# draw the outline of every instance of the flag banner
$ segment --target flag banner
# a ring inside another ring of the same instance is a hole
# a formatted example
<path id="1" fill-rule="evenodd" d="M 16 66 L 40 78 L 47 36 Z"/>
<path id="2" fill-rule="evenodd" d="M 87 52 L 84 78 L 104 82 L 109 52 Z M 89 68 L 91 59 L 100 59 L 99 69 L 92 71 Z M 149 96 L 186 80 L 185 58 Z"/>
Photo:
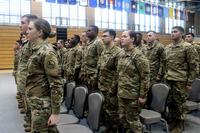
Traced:
<path id="1" fill-rule="evenodd" d="M 72 5 L 76 5 L 77 1 L 75 0 L 69 0 L 69 4 Z"/>
<path id="2" fill-rule="evenodd" d="M 180 20 L 184 20 L 184 11 L 180 10 Z"/>
<path id="3" fill-rule="evenodd" d="M 169 9 L 165 7 L 164 8 L 164 17 L 169 17 Z"/>
<path id="4" fill-rule="evenodd" d="M 139 2 L 138 9 L 140 14 L 145 14 L 145 3 L 143 2 Z"/>
<path id="5" fill-rule="evenodd" d="M 173 19 L 174 17 L 174 9 L 170 7 L 169 10 L 169 17 Z"/>
<path id="6" fill-rule="evenodd" d="M 46 0 L 46 2 L 51 3 L 55 3 L 57 1 L 55 0 Z"/>
<path id="7" fill-rule="evenodd" d="M 97 0 L 89 0 L 89 6 L 92 7 L 97 7 Z"/>
<path id="8" fill-rule="evenodd" d="M 145 14 L 150 15 L 151 15 L 151 4 L 147 3 L 145 3 Z"/>
<path id="9" fill-rule="evenodd" d="M 152 5 L 152 15 L 157 16 L 158 13 L 158 9 L 157 5 Z"/>
<path id="10" fill-rule="evenodd" d="M 124 0 L 124 6 L 123 6 L 125 11 L 130 12 L 130 0 Z"/>
<path id="11" fill-rule="evenodd" d="M 175 19 L 180 19 L 180 11 L 178 9 L 174 9 Z"/>
<path id="12" fill-rule="evenodd" d="M 67 0 L 57 0 L 57 3 L 60 4 L 67 4 Z"/>
<path id="13" fill-rule="evenodd" d="M 135 1 L 131 1 L 131 12 L 133 13 L 137 13 L 137 2 Z"/>
<path id="14" fill-rule="evenodd" d="M 115 9 L 115 0 L 108 0 L 108 8 L 111 9 L 109 8 L 114 9 Z"/>
<path id="15" fill-rule="evenodd" d="M 99 0 L 99 7 L 102 8 L 106 8 L 106 0 Z"/>
<path id="16" fill-rule="evenodd" d="M 163 17 L 164 12 L 164 8 L 162 6 L 158 6 L 158 15 L 159 17 Z"/>
<path id="17" fill-rule="evenodd" d="M 121 11 L 122 11 L 123 7 L 123 0 L 116 0 L 115 5 L 115 9 Z"/>
<path id="18" fill-rule="evenodd" d="M 79 3 L 80 6 L 88 6 L 88 0 L 80 0 Z"/>

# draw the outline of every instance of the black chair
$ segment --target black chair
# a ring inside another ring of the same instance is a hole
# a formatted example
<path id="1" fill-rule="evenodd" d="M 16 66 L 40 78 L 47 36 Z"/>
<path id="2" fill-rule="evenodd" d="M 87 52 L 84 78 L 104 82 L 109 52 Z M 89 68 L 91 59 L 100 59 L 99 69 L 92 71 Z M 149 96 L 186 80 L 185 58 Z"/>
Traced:
<path id="1" fill-rule="evenodd" d="M 94 133 L 99 130 L 100 126 L 100 119 L 101 111 L 103 104 L 104 98 L 102 94 L 97 92 L 93 92 L 95 93 L 90 93 L 88 97 L 88 107 L 89 107 L 87 119 L 88 127 L 78 124 L 61 125 L 58 125 L 58 129 L 60 133 Z"/>
<path id="2" fill-rule="evenodd" d="M 189 93 L 188 100 L 186 101 L 186 105 L 189 111 L 189 112 L 194 110 L 198 110 L 199 106 L 198 103 L 200 100 L 200 79 L 195 79 L 193 83 L 192 84 L 192 89 Z"/>
<path id="3" fill-rule="evenodd" d="M 166 85 L 163 83 L 158 83 L 153 85 L 151 91 L 152 95 L 151 108 L 153 110 L 146 109 L 142 109 L 141 113 L 140 114 L 140 119 L 143 124 L 146 125 L 147 129 L 147 131 L 151 132 L 151 126 L 152 124 L 161 122 L 165 124 L 166 128 L 166 132 L 169 133 L 168 125 L 166 120 L 162 118 L 161 113 L 162 115 L 165 111 L 166 107 L 166 102 L 170 88 Z M 143 133 L 145 130 L 144 128 Z"/>

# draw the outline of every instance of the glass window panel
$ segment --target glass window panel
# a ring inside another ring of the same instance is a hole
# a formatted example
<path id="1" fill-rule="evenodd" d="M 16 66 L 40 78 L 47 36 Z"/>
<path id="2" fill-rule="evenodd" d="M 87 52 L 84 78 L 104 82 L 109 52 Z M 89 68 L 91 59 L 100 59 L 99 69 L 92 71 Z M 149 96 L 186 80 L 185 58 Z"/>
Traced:
<path id="1" fill-rule="evenodd" d="M 78 18 L 78 16 L 77 5 L 72 5 L 68 6 L 70 7 L 70 16 L 69 14 L 70 19 L 74 19 L 77 20 Z"/>

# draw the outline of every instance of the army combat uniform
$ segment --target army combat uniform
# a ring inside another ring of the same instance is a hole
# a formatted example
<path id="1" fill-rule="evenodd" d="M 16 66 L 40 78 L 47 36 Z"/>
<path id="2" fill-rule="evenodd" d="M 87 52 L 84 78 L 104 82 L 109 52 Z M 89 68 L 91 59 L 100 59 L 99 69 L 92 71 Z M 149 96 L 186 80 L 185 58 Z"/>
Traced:
<path id="1" fill-rule="evenodd" d="M 58 57 L 56 53 L 56 51 L 51 44 L 49 44 L 45 41 L 44 41 L 37 44 L 31 44 L 33 45 L 32 50 L 33 50 L 33 54 L 32 55 L 28 61 L 28 72 L 26 84 L 27 89 L 26 94 L 27 92 L 28 102 L 29 103 L 31 110 L 31 132 L 34 133 L 56 133 L 58 132 L 56 126 L 48 126 L 47 122 L 51 114 L 59 114 L 60 112 L 60 107 L 62 99 L 63 93 L 63 82 L 60 74 L 59 73 L 59 68 Z"/>
<path id="2" fill-rule="evenodd" d="M 192 47 L 193 45 L 196 50 L 199 56 L 199 71 L 198 78 L 200 75 L 200 45 L 199 45 L 196 43 L 192 43 Z"/>
<path id="3" fill-rule="evenodd" d="M 87 83 L 89 90 L 92 90 L 97 89 L 97 63 L 99 59 L 99 58 L 104 46 L 103 45 L 102 39 L 101 41 L 98 37 L 93 40 L 87 43 L 87 46 L 86 44 L 83 56 L 82 68 L 80 69 L 83 69 L 81 75 L 82 73 L 81 77 L 84 81 L 85 82 Z"/>
<path id="4" fill-rule="evenodd" d="M 112 132 L 114 132 L 116 131 L 119 124 L 118 114 L 117 110 L 118 108 L 117 89 L 117 66 L 118 60 L 120 56 L 122 53 L 122 49 L 115 45 L 113 47 L 109 48 L 105 48 L 102 53 L 98 61 L 98 67 L 97 65 L 98 71 L 98 88 L 100 89 L 104 96 L 105 100 L 103 110 L 104 110 L 105 124 L 109 127 Z"/>
<path id="5" fill-rule="evenodd" d="M 138 100 L 140 98 L 146 98 L 146 97 L 149 87 L 150 80 L 149 75 L 150 72 L 149 63 L 147 59 L 143 53 L 135 47 L 133 47 L 133 48 L 129 50 L 125 50 L 125 52 L 120 59 L 119 59 L 117 68 L 118 74 L 118 92 L 119 112 L 119 116 L 124 128 L 126 128 L 129 130 L 126 132 L 130 132 L 141 133 L 142 131 L 142 125 L 139 119 L 139 115 L 141 111 L 141 107 Z"/>
<path id="6" fill-rule="evenodd" d="M 183 41 L 185 40 L 180 40 L 177 44 L 174 43 L 167 45 L 164 52 L 163 61 L 164 73 L 165 73 L 164 77 L 166 81 L 166 82 L 171 88 L 169 94 L 168 101 L 167 99 L 167 104 L 169 108 L 169 112 L 168 121 L 171 123 L 170 119 L 177 124 L 181 129 L 181 122 L 184 120 L 186 112 L 186 106 L 185 106 L 187 90 L 186 85 L 191 85 L 193 81 L 197 76 L 199 67 L 198 65 L 199 59 L 198 54 L 195 49 L 191 46 L 192 45 Z M 178 133 L 182 131 L 176 131 Z"/>
<path id="7" fill-rule="evenodd" d="M 162 67 L 161 67 L 163 51 L 164 51 L 164 46 L 156 40 L 152 43 L 154 44 L 150 44 L 146 45 L 146 57 L 148 58 L 150 66 L 150 81 L 151 85 L 155 83 L 156 83 L 156 77 L 159 76 L 161 77 L 160 73 L 162 72 Z"/>

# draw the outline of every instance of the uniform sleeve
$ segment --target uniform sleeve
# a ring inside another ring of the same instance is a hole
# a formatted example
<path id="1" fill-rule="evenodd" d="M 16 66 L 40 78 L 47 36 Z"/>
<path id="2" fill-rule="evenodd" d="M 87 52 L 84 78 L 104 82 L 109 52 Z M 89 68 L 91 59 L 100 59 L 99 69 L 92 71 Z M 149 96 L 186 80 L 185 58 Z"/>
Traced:
<path id="1" fill-rule="evenodd" d="M 159 64 L 160 64 L 159 68 L 158 75 L 162 77 L 163 76 L 162 72 L 163 74 L 163 58 L 164 54 L 163 56 L 164 48 L 165 47 L 161 46 L 160 45 L 158 53 L 160 58 Z"/>
<path id="2" fill-rule="evenodd" d="M 51 92 L 51 100 L 52 114 L 59 114 L 60 110 L 60 107 L 63 95 L 63 82 L 60 74 L 59 73 L 59 68 L 57 56 L 54 52 L 48 52 L 45 57 L 44 63 L 44 67 L 46 75 L 47 75 L 50 86 Z"/>
<path id="3" fill-rule="evenodd" d="M 192 46 L 188 46 L 187 49 L 187 62 L 189 67 L 188 76 L 188 85 L 191 85 L 193 80 L 196 78 L 197 78 L 199 71 L 199 60 L 198 56 L 199 57 L 197 52 L 195 48 L 193 47 L 195 46 L 190 45 Z"/>
<path id="4" fill-rule="evenodd" d="M 136 60 L 136 66 L 140 74 L 140 96 L 141 98 L 145 98 L 147 96 L 148 88 L 149 90 L 150 80 L 150 68 L 148 59 L 143 55 L 141 55 L 137 57 Z"/>
<path id="5" fill-rule="evenodd" d="M 102 41 L 99 41 L 97 45 L 97 52 L 99 58 L 101 54 L 104 49 L 104 46 Z"/>

